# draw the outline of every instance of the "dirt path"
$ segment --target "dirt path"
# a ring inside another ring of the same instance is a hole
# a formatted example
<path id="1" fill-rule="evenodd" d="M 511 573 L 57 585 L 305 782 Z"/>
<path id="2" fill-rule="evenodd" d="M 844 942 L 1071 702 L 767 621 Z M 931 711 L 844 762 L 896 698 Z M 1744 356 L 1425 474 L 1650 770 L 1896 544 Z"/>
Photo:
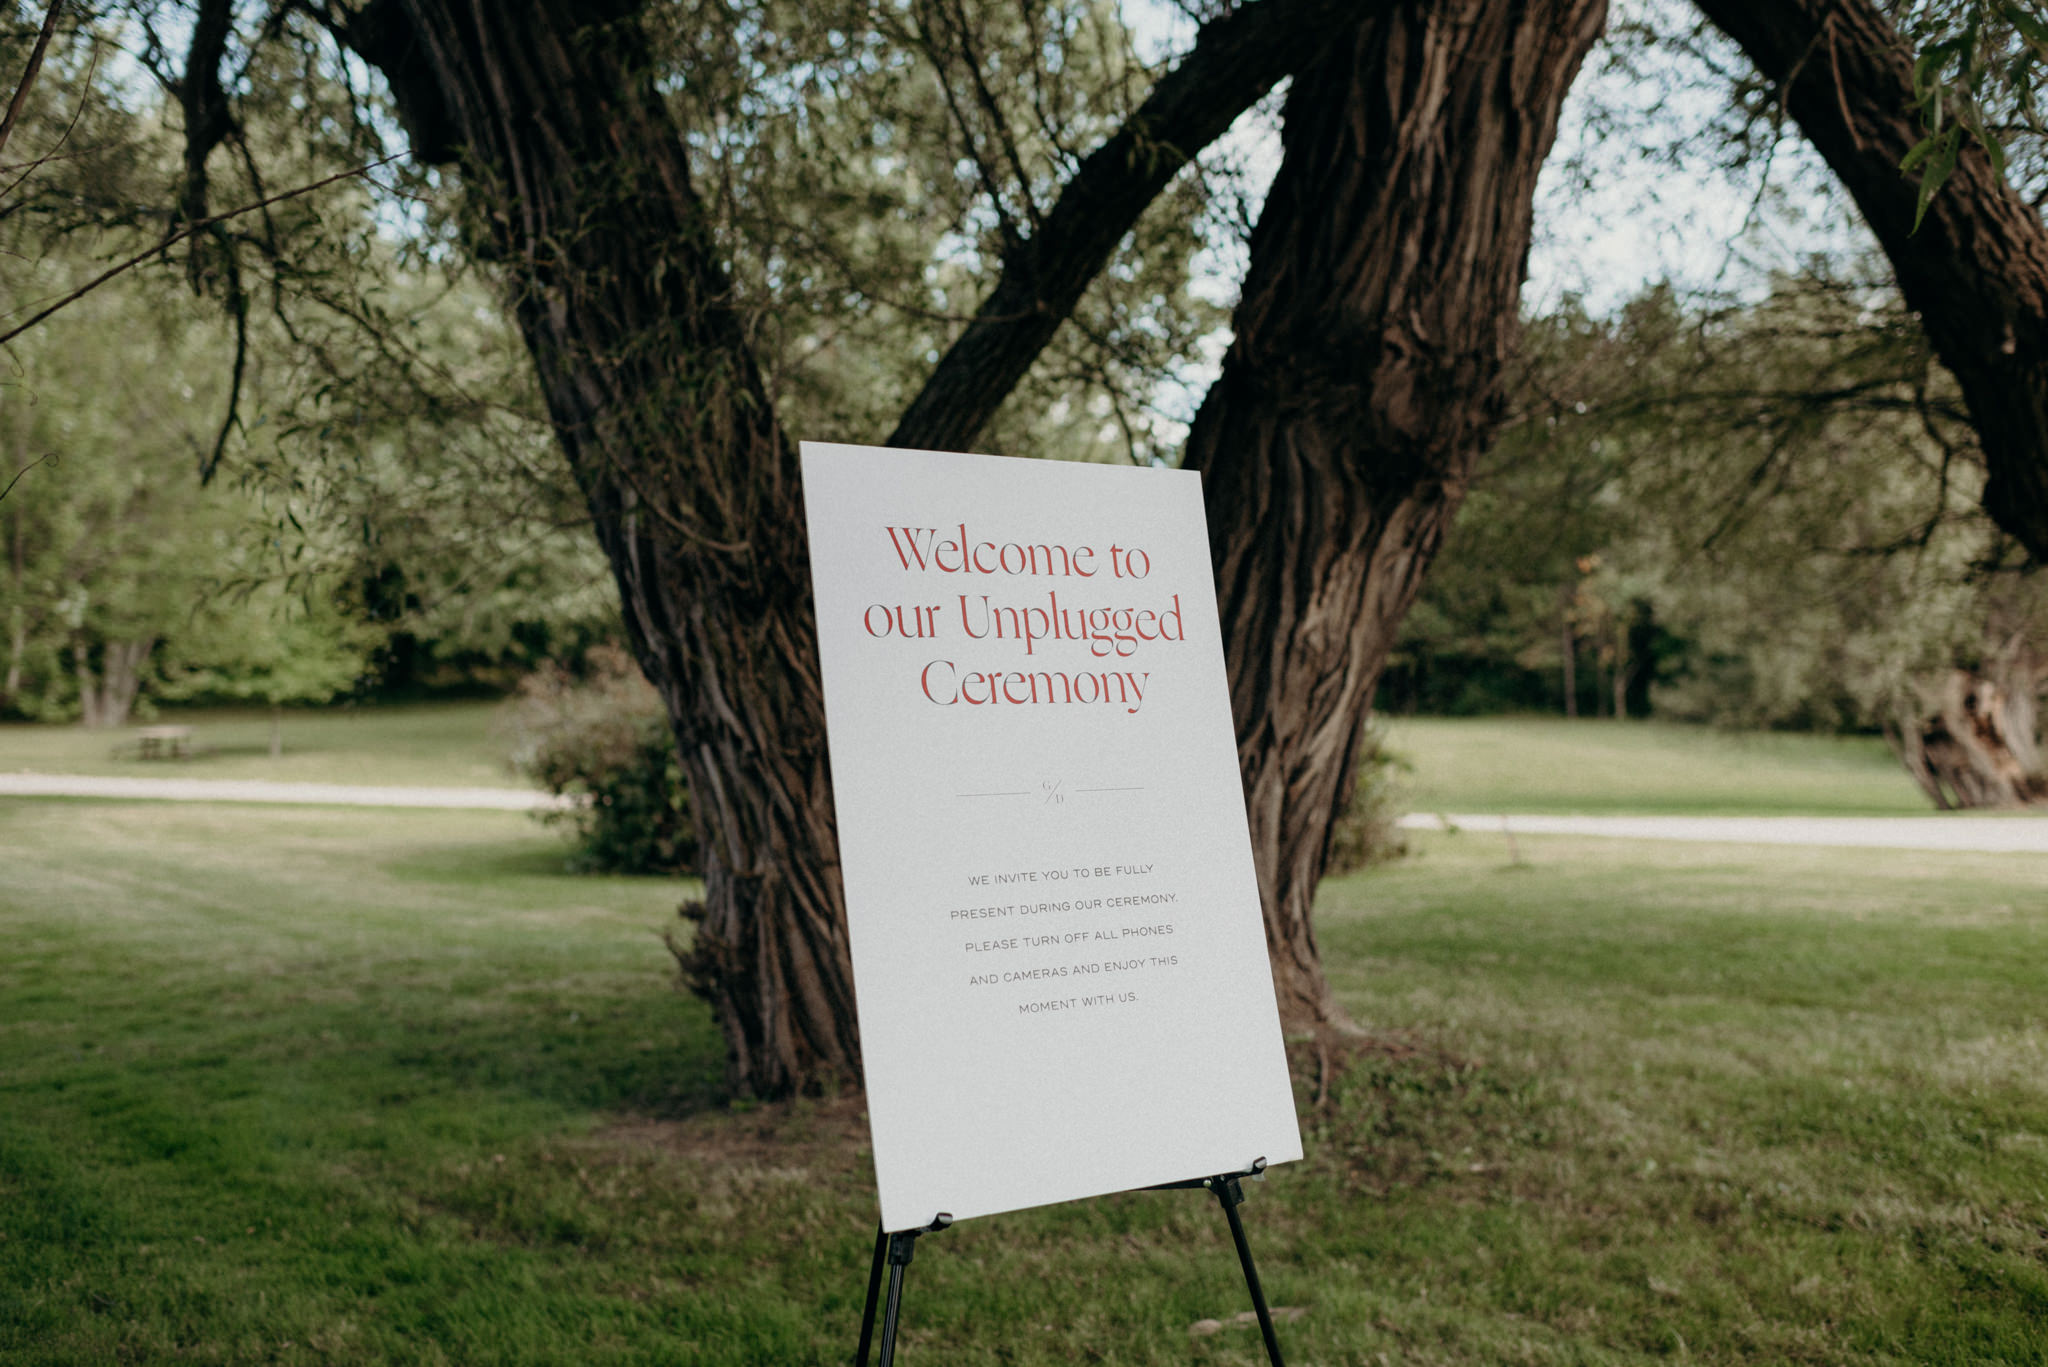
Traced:
<path id="1" fill-rule="evenodd" d="M 1887 817 L 1571 816 L 1414 813 L 1402 819 L 1401 827 L 1413 830 L 1455 829 L 1523 835 L 1567 835 L 1649 840 L 1997 853 L 2048 853 L 2048 816 L 1925 816 Z M 246 780 L 60 775 L 0 772 L 0 797 L 62 797 L 410 808 L 457 808 L 525 811 L 562 809 L 569 801 L 538 791 L 505 788 L 380 786 Z"/>
<path id="2" fill-rule="evenodd" d="M 0 772 L 0 796 L 66 797 L 411 808 L 459 808 L 525 811 L 559 809 L 569 805 L 568 801 L 543 792 L 510 788 L 373 786 L 302 782 L 142 777 L 109 777 Z"/>
<path id="3" fill-rule="evenodd" d="M 1478 832 L 1510 832 L 1517 835 L 1563 835 L 1723 843 L 1853 847 L 1963 852 L 2048 854 L 2048 815 L 1975 816 L 1941 815 L 1890 817 L 1567 816 L 1415 813 L 1401 820 L 1403 830 L 1442 830 L 1446 821 L 1453 828 Z"/>

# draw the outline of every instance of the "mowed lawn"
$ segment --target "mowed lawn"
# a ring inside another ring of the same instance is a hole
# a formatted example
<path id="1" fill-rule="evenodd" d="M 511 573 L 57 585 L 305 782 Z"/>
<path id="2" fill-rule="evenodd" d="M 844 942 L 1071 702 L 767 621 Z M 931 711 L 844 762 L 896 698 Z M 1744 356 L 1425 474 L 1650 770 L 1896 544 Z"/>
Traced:
<path id="1" fill-rule="evenodd" d="M 1887 815 L 1927 813 L 1932 809 L 1881 740 L 1874 737 L 1733 733 L 1688 724 L 1519 718 L 1397 718 L 1386 721 L 1387 743 L 1405 767 L 1398 780 L 1406 801 L 1418 812 L 1452 812 Z M 138 760 L 133 727 L 114 732 L 21 723 L 0 723 L 0 769 L 102 775 L 193 777 L 433 786 L 522 786 L 506 762 L 510 743 L 499 704 L 469 701 L 347 707 L 283 713 L 283 755 L 269 754 L 271 714 L 258 709 L 172 709 L 151 720 L 191 727 L 198 752 L 188 759 Z"/>
<path id="2" fill-rule="evenodd" d="M 419 786 L 529 786 L 510 769 L 500 706 L 489 702 L 460 701 L 283 711 L 280 722 L 282 754 L 271 755 L 272 715 L 263 709 L 178 708 L 109 732 L 62 724 L 0 723 L 0 772 L 23 770 L 47 773 Z M 136 732 L 146 725 L 180 725 L 191 729 L 194 751 L 188 758 L 138 759 Z"/>
<path id="3" fill-rule="evenodd" d="M 1398 780 L 1407 803 L 1418 812 L 1709 815 L 1929 815 L 1933 809 L 1880 737 L 1730 732 L 1699 726 L 1640 721 L 1516 717 L 1512 718 L 1396 718 L 1385 722 L 1387 745 L 1405 767 Z"/>
<path id="4" fill-rule="evenodd" d="M 854 1343 L 875 1207 L 857 1103 L 732 1106 L 719 1096 L 720 1045 L 706 1008 L 675 991 L 665 932 L 687 884 L 565 877 L 556 838 L 517 815 L 0 800 L 0 1362 L 843 1364 Z M 1250 1188 L 1247 1220 L 1273 1302 L 1306 1312 L 1281 1327 L 1292 1364 L 2048 1362 L 2048 860 L 1523 838 L 1423 836 L 1415 858 L 1326 888 L 1321 936 L 1338 991 L 1376 1041 L 1351 1057 L 1296 1050 L 1307 1159 Z M 1222 1219 L 1198 1193 L 1133 1194 L 969 1222 L 923 1242 L 909 1279 L 902 1363 L 1248 1364 L 1260 1361 L 1255 1329 L 1189 1330 L 1245 1307 Z"/>

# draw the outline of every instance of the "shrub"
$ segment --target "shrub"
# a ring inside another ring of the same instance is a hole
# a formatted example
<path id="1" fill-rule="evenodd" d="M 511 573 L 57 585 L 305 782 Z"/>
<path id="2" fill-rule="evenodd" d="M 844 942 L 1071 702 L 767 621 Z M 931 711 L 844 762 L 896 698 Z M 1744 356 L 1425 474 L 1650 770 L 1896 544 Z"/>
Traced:
<path id="1" fill-rule="evenodd" d="M 510 735 L 512 766 L 552 793 L 579 800 L 572 808 L 547 814 L 543 819 L 570 827 L 575 848 L 570 867 L 578 871 L 641 874 L 676 874 L 696 871 L 698 846 L 672 738 L 660 701 L 625 651 L 614 646 L 591 649 L 582 678 L 552 661 L 524 679 L 506 709 L 501 728 Z"/>
<path id="2" fill-rule="evenodd" d="M 1346 810 L 1331 827 L 1325 877 L 1336 877 L 1406 856 L 1409 848 L 1398 824 L 1406 803 L 1399 776 L 1411 771 L 1408 761 L 1385 748 L 1383 732 L 1370 728 L 1362 744 L 1355 789 Z"/>

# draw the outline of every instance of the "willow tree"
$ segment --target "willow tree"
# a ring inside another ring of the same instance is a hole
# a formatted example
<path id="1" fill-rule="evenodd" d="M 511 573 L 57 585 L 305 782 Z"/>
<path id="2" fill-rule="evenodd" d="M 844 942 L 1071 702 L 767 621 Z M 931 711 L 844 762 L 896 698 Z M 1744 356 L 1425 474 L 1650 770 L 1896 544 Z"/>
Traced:
<path id="1" fill-rule="evenodd" d="M 766 1094 L 858 1076 L 859 1066 L 796 460 L 770 400 L 733 295 L 637 5 L 514 0 L 489 12 L 447 0 L 384 0 L 325 17 L 342 42 L 382 74 L 419 157 L 458 168 L 477 250 L 494 262 L 533 360 L 550 417 L 614 571 L 635 656 L 667 706 L 705 847 L 705 895 L 685 969 L 719 1015 L 740 1085 Z M 1183 164 L 1316 49 L 1336 6 L 1307 0 L 1256 0 L 1213 21 L 1117 131 L 1077 163 L 1052 205 L 1009 214 L 1005 189 L 990 186 L 1004 236 L 1001 274 L 986 303 L 911 408 L 898 440 L 940 444 L 936 432 L 976 432 L 1020 378 L 1144 208 Z M 972 37 L 960 9 L 911 6 L 912 21 L 934 47 Z M 987 73 L 975 68 L 948 98 L 988 105 Z"/>
<path id="2" fill-rule="evenodd" d="M 1208 474 L 1240 740 L 1284 1019 L 1298 1028 L 1335 1021 L 1308 918 L 1332 820 L 1347 798 L 1358 737 L 1392 634 L 1500 412 L 1499 373 L 1515 336 L 1535 184 L 1567 89 L 1604 16 L 1604 3 L 1397 5 L 1278 13 L 1267 0 L 1212 23 L 1126 127 L 1079 166 L 1050 210 L 1007 229 L 1002 277 L 890 437 L 901 445 L 968 446 L 1176 165 L 1287 72 L 1299 70 L 1286 118 L 1286 160 L 1253 242 L 1253 268 L 1224 377 L 1198 419 L 1188 461 Z M 343 35 L 386 74 L 419 146 L 459 154 L 468 193 L 508 208 L 487 218 L 559 432 L 613 563 L 638 654 L 668 706 L 707 839 L 707 894 L 687 968 L 718 1011 L 744 1082 L 768 1091 L 858 1066 L 794 468 L 719 276 L 665 112 L 649 95 L 622 104 L 648 60 L 626 14 L 601 27 L 569 27 L 541 6 L 502 13 L 487 31 L 435 6 L 411 2 L 370 12 Z M 622 266 L 652 242 L 666 243 L 667 277 L 633 278 Z M 507 121 L 507 107 L 549 116 Z"/>
<path id="3" fill-rule="evenodd" d="M 1260 222 L 1226 371 L 1197 419 L 1186 460 L 1206 473 L 1246 788 L 1283 1010 L 1296 1026 L 1334 1021 L 1307 913 L 1390 636 L 1500 415 L 1500 367 L 1513 346 L 1533 187 L 1565 92 L 1605 13 L 1596 0 L 1249 0 L 1209 20 L 1183 59 L 1088 136 L 1092 151 L 1055 136 L 1038 170 L 1005 111 L 1033 101 L 1038 7 L 1017 8 L 1028 42 L 992 46 L 983 30 L 996 16 L 954 0 L 914 0 L 865 12 L 881 41 L 915 45 L 938 71 L 942 102 L 967 139 L 995 281 L 895 425 L 898 444 L 969 447 L 1062 326 L 1141 215 L 1186 161 L 1289 73 L 1285 163 Z M 669 713 L 706 842 L 706 894 L 686 969 L 725 1027 L 740 1085 L 769 1094 L 859 1073 L 794 456 L 688 148 L 703 132 L 682 121 L 693 71 L 665 68 L 656 36 L 677 12 L 628 1 L 511 0 L 486 9 L 445 0 L 297 1 L 278 8 L 264 34 L 317 27 L 375 72 L 421 163 L 453 172 L 467 252 L 491 265 L 530 356 L 548 418 L 612 567 L 634 651 Z M 195 225 L 214 153 L 245 153 L 233 107 L 261 40 L 217 41 L 237 15 L 230 0 L 197 0 L 181 70 L 164 74 L 188 116 L 184 220 Z M 1773 53 L 1780 9 L 1813 19 L 1826 3 L 1713 3 Z M 1895 97 L 1891 72 L 1840 63 L 1837 75 L 1880 104 Z M 2013 517 L 2044 500 L 2022 470 L 2002 483 Z M 1942 249 L 1966 259 L 1986 240 L 1961 230 Z M 2038 360 L 2035 334 L 2019 329 L 2011 351 Z M 758 23 L 746 42 L 780 41 Z"/>

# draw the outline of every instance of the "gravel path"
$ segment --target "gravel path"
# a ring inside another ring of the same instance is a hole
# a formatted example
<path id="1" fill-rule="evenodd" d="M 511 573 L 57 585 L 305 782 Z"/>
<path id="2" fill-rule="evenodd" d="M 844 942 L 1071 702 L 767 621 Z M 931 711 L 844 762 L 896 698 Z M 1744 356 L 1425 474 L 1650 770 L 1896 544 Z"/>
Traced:
<path id="1" fill-rule="evenodd" d="M 533 790 L 474 787 L 412 787 L 245 780 L 57 775 L 22 772 L 0 774 L 0 796 L 68 797 L 412 808 L 459 808 L 525 811 L 561 809 L 571 804 L 565 799 Z"/>
<path id="2" fill-rule="evenodd" d="M 1916 817 L 1799 817 L 1568 816 L 1416 813 L 1401 819 L 1402 829 L 1441 830 L 1445 826 L 1477 832 L 1508 832 L 1518 835 L 1564 835 L 1724 843 L 1855 847 L 1963 852 L 2048 854 L 2048 816 L 2021 815 L 1988 817 L 1947 815 Z"/>
<path id="3" fill-rule="evenodd" d="M 2048 853 L 2048 816 L 1798 817 L 1571 816 L 1413 813 L 1400 821 L 1405 830 L 1442 830 L 1445 822 L 1457 829 L 1525 835 L 1562 835 L 1722 843 L 1852 847 L 1994 853 Z M 457 808 L 529 811 L 565 808 L 570 801 L 537 791 L 506 788 L 377 786 L 247 780 L 62 775 L 0 772 L 0 796 L 65 797 L 414 808 Z"/>

